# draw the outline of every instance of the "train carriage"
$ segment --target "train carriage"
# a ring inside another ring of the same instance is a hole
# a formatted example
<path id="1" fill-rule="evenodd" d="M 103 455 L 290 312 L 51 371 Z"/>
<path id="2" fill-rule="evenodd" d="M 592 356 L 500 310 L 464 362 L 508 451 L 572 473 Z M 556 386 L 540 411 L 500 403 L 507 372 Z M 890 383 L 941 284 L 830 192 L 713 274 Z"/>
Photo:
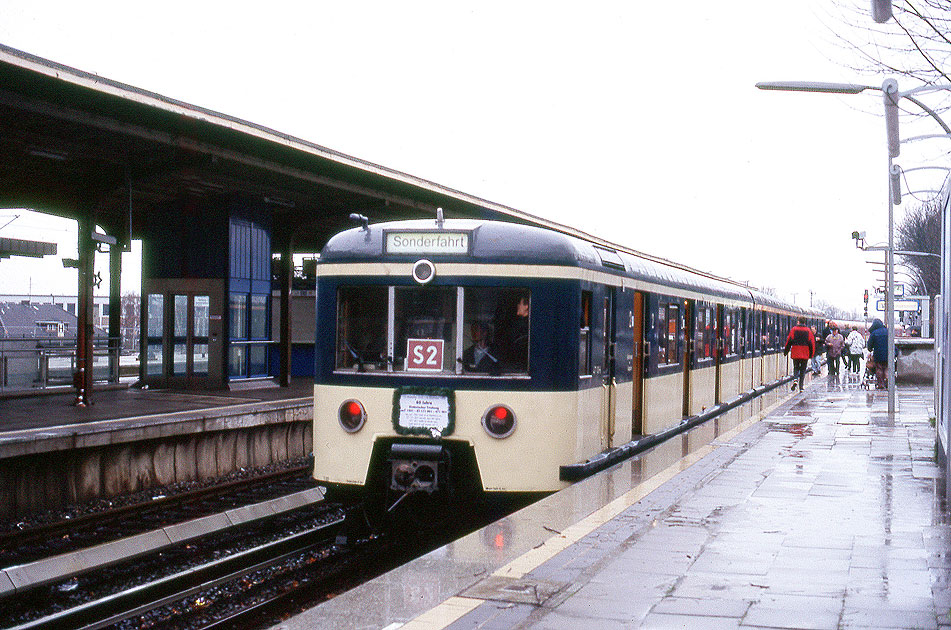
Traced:
<path id="1" fill-rule="evenodd" d="M 335 488 L 355 488 L 387 496 L 389 504 L 416 493 L 438 496 L 555 491 L 565 486 L 559 468 L 583 461 L 646 434 L 655 434 L 789 371 L 779 343 L 798 311 L 740 285 L 669 262 L 538 227 L 492 221 L 439 219 L 364 225 L 334 236 L 322 251 L 317 269 L 314 410 L 314 478 Z"/>

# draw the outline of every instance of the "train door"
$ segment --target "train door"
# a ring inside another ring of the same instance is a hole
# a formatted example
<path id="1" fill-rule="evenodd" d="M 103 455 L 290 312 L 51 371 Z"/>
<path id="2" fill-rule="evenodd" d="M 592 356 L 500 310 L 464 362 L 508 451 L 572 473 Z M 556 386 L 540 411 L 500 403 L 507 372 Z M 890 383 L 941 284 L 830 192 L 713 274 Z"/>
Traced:
<path id="1" fill-rule="evenodd" d="M 643 435 L 643 386 L 645 354 L 647 345 L 645 340 L 644 295 L 636 291 L 633 298 L 633 310 L 631 316 L 631 324 L 633 341 L 632 354 L 632 437 Z"/>
<path id="2" fill-rule="evenodd" d="M 694 306 L 690 301 L 684 300 L 684 313 L 682 343 L 683 347 L 682 363 L 683 367 L 683 388 L 682 417 L 688 417 L 690 410 L 690 375 L 693 353 L 692 349 L 695 325 L 694 318 Z"/>

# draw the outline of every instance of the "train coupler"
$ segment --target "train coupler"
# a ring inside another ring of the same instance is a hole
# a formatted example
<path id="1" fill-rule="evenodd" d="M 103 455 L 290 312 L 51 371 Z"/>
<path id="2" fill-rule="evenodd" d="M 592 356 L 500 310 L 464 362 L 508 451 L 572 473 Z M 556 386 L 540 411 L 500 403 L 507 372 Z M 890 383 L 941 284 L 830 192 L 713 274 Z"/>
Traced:
<path id="1" fill-rule="evenodd" d="M 421 492 L 431 494 L 441 489 L 441 485 L 448 479 L 448 470 L 450 458 L 449 452 L 440 445 L 422 444 L 392 444 L 390 448 L 390 477 L 389 490 L 405 493 L 390 509 L 410 494 Z"/>

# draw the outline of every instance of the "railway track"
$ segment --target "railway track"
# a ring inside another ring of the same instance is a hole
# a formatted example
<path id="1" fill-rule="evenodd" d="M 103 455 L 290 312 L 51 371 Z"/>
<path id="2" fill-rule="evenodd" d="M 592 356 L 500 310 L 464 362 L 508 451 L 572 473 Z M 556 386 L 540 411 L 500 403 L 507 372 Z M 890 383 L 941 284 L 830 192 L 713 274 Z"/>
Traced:
<path id="1" fill-rule="evenodd" d="M 204 487 L 187 490 L 173 494 L 154 496 L 124 505 L 112 506 L 73 516 L 69 515 L 53 522 L 9 528 L 0 532 L 0 567 L 20 565 L 41 559 L 101 544 L 108 541 L 156 529 L 180 522 L 232 509 L 314 486 L 309 474 L 312 465 L 306 461 L 281 470 L 259 473 L 247 478 L 232 479 Z"/>
<path id="2" fill-rule="evenodd" d="M 344 522 L 345 512 L 338 506 L 315 503 L 276 515 L 272 514 L 167 547 L 113 564 L 92 564 L 54 581 L 39 583 L 0 600 L 0 628 L 79 628 L 128 627 L 168 627 L 168 623 L 122 626 L 123 619 L 139 619 L 155 610 L 171 604 L 174 610 L 201 612 L 214 597 L 207 593 L 220 591 L 229 582 L 244 581 L 244 591 L 268 580 L 268 574 L 277 575 L 295 565 L 308 565 L 322 559 L 339 555 L 340 546 L 336 542 Z M 169 619 L 178 615 L 166 612 Z"/>

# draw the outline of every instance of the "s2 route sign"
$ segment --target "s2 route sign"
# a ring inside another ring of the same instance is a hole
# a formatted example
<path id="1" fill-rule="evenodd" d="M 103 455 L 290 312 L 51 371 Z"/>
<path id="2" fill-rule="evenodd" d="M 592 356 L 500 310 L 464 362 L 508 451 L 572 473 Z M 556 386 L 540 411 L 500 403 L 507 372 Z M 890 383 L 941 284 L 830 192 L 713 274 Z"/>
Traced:
<path id="1" fill-rule="evenodd" d="M 442 371 L 444 348 L 445 343 L 443 339 L 407 339 L 407 371 Z"/>

